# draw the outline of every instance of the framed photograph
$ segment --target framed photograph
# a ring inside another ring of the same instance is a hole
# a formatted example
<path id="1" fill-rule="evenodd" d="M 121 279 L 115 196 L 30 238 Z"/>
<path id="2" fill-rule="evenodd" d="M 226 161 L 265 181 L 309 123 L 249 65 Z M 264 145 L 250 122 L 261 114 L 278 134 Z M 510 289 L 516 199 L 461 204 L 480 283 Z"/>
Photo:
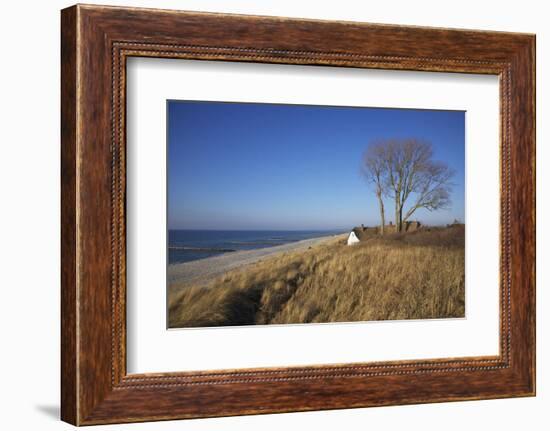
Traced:
<path id="1" fill-rule="evenodd" d="M 62 10 L 62 155 L 62 420 L 83 425 L 529 396 L 535 395 L 535 35 L 81 5 Z"/>

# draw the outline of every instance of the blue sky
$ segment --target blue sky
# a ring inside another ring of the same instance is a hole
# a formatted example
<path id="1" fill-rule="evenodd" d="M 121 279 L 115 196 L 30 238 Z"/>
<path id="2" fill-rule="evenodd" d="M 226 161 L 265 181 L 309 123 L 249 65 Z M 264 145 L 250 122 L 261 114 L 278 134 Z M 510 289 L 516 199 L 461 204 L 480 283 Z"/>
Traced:
<path id="1" fill-rule="evenodd" d="M 360 173 L 361 156 L 370 142 L 377 139 L 398 138 L 415 138 L 431 142 L 434 149 L 434 159 L 446 162 L 455 170 L 451 209 L 432 212 L 417 210 L 412 218 L 427 224 L 445 224 L 456 218 L 464 221 L 464 174 L 465 116 L 463 111 L 447 111 L 235 103 L 168 101 L 168 229 L 270 230 L 296 230 L 347 229 L 360 224 L 373 225 L 379 223 L 379 213 L 374 194 Z M 394 207 L 388 200 L 386 211 L 390 218 Z"/>

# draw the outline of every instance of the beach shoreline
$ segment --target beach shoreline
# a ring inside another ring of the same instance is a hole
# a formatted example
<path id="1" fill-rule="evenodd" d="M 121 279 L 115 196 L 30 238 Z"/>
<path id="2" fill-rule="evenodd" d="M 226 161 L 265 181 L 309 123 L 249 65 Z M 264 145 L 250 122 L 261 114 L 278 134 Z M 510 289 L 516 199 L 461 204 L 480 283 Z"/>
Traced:
<path id="1" fill-rule="evenodd" d="M 267 258 L 275 257 L 283 253 L 304 250 L 309 248 L 332 240 L 345 239 L 346 234 L 335 234 L 306 239 L 275 246 L 249 250 L 244 250 L 232 252 L 193 261 L 173 264 L 169 264 L 167 270 L 167 282 L 169 290 L 183 288 L 187 285 L 204 285 L 215 278 L 231 270 L 243 268 Z"/>
<path id="2" fill-rule="evenodd" d="M 463 225 L 437 228 L 428 228 L 397 234 L 377 235 L 373 233 L 352 246 L 348 246 L 344 234 L 303 241 L 282 247 L 242 253 L 236 261 L 233 254 L 204 260 L 205 269 L 199 272 L 208 271 L 207 278 L 192 279 L 189 265 L 182 264 L 190 283 L 172 283 L 168 290 L 169 328 L 313 323 L 465 317 L 465 229 Z"/>

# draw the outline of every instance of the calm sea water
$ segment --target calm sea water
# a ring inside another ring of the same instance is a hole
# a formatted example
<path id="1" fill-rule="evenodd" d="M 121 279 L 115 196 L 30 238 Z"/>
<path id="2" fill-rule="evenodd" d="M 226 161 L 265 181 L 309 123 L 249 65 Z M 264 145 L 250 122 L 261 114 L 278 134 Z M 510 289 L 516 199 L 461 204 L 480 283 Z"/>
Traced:
<path id="1" fill-rule="evenodd" d="M 225 231 L 203 230 L 168 230 L 168 248 L 169 264 L 187 262 L 205 258 L 225 253 L 229 253 L 242 250 L 250 250 L 275 246 L 306 239 L 337 234 L 342 231 Z"/>

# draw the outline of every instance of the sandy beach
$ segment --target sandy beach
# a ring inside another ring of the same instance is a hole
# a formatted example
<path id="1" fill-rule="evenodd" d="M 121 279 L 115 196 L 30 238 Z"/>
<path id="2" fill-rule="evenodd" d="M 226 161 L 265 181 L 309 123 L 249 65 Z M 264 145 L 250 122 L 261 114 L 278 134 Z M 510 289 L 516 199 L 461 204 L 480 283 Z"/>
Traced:
<path id="1" fill-rule="evenodd" d="M 271 257 L 280 253 L 291 252 L 305 249 L 329 241 L 339 238 L 343 239 L 346 236 L 341 234 L 308 239 L 276 246 L 252 250 L 240 251 L 230 253 L 226 253 L 221 255 L 189 262 L 168 265 L 167 278 L 169 287 L 175 284 L 179 287 L 190 284 L 197 285 L 206 284 L 214 278 L 230 270 L 246 266 L 257 262 L 268 257 Z"/>

